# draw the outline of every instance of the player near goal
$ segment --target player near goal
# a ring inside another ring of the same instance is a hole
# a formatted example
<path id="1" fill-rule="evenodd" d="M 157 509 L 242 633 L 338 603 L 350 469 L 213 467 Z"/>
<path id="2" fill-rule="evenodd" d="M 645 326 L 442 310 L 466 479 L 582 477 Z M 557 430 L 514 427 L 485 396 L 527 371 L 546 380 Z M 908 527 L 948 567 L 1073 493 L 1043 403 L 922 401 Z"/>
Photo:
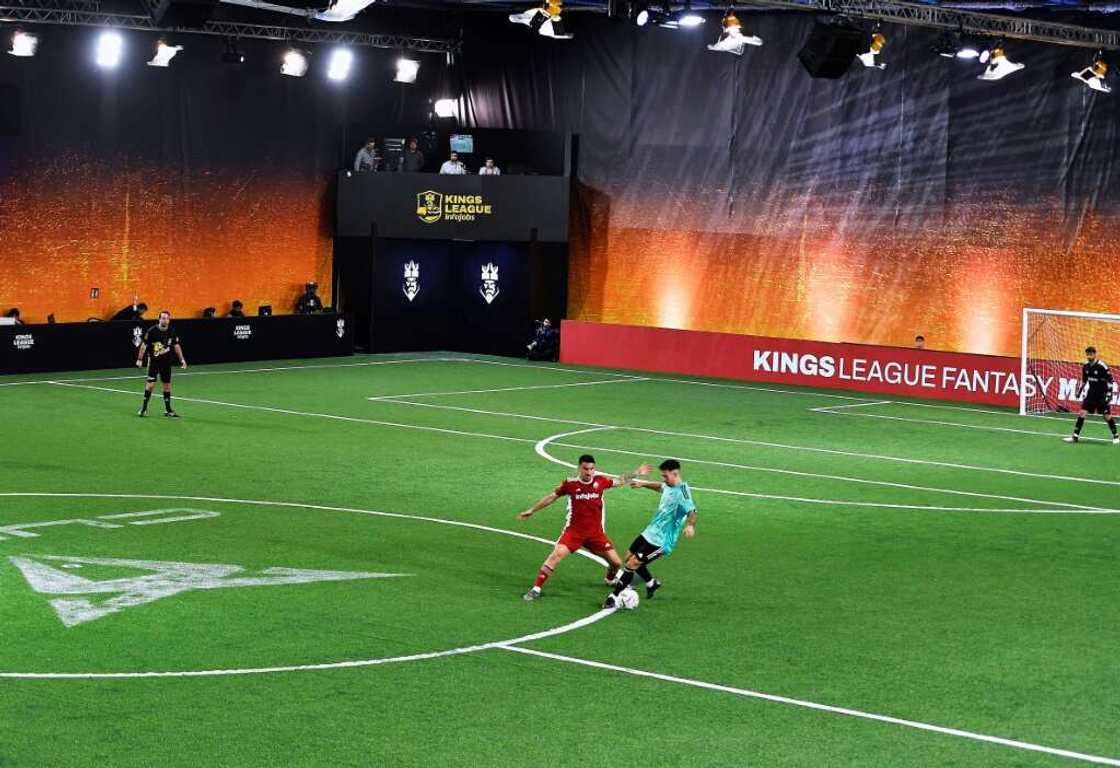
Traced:
<path id="1" fill-rule="evenodd" d="M 682 479 L 680 463 L 674 459 L 667 459 L 659 465 L 662 481 L 654 482 L 635 479 L 630 482 L 631 487 L 647 488 L 661 494 L 658 510 L 645 529 L 631 544 L 627 553 L 624 571 L 603 604 L 603 608 L 615 608 L 619 606 L 618 597 L 633 581 L 636 574 L 645 582 L 647 599 L 652 599 L 662 583 L 654 578 L 648 567 L 650 563 L 661 557 L 670 555 L 675 548 L 681 534 L 688 538 L 694 537 L 697 512 L 688 484 Z"/>
<path id="2" fill-rule="evenodd" d="M 579 457 L 577 477 L 567 479 L 528 509 L 518 514 L 518 519 L 524 521 L 562 497 L 567 497 L 567 514 L 564 528 L 551 553 L 540 567 L 533 585 L 524 595 L 526 601 L 537 600 L 542 595 L 542 587 L 561 560 L 582 547 L 606 559 L 609 564 L 606 576 L 607 583 L 613 583 L 623 564 L 605 530 L 605 506 L 603 496 L 607 490 L 629 484 L 631 480 L 650 471 L 651 467 L 643 465 L 634 471 L 615 478 L 596 473 L 596 464 L 593 456 L 585 454 Z"/>
<path id="3" fill-rule="evenodd" d="M 1109 366 L 1099 359 L 1096 348 L 1090 345 L 1085 351 L 1087 361 L 1082 367 L 1081 390 L 1082 404 L 1071 436 L 1064 438 L 1066 442 L 1077 443 L 1087 415 L 1100 414 L 1107 422 L 1111 431 L 1113 444 L 1120 444 L 1120 438 L 1115 419 L 1111 412 L 1111 403 L 1115 382 Z"/>
<path id="4" fill-rule="evenodd" d="M 178 337 L 170 327 L 171 315 L 166 309 L 159 313 L 158 323 L 147 330 L 140 345 L 136 362 L 136 367 L 143 367 L 146 352 L 150 351 L 147 376 L 142 404 L 138 412 L 139 417 L 145 416 L 157 377 L 162 381 L 165 416 L 175 418 L 179 416 L 171 407 L 171 386 L 172 350 L 178 358 L 180 366 L 185 369 L 187 366 Z"/>

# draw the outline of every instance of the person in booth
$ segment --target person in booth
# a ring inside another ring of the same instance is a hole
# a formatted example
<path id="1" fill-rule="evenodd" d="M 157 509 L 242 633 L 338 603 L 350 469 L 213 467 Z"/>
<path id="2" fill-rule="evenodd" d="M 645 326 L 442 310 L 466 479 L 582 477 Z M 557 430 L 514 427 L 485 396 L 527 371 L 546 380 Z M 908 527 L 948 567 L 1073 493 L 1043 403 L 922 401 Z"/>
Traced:
<path id="1" fill-rule="evenodd" d="M 401 156 L 398 169 L 401 172 L 417 173 L 422 172 L 425 164 L 425 157 L 422 151 L 418 147 L 418 140 L 414 137 L 410 137 L 407 142 L 406 147 Z"/>
<path id="2" fill-rule="evenodd" d="M 457 152 L 452 151 L 448 160 L 443 163 L 439 172 L 442 175 L 466 175 L 466 169 L 463 163 L 459 160 Z"/>
<path id="3" fill-rule="evenodd" d="M 317 283 L 313 282 L 308 282 L 305 287 L 305 292 L 300 298 L 296 306 L 296 310 L 297 314 L 309 314 L 318 313 L 323 311 L 323 305 L 321 299 L 317 295 Z"/>
<path id="4" fill-rule="evenodd" d="M 382 159 L 377 147 L 376 140 L 371 136 L 358 152 L 355 158 L 353 171 L 365 171 L 372 172 L 381 170 Z"/>
<path id="5" fill-rule="evenodd" d="M 239 300 L 234 300 L 231 304 L 231 309 L 227 316 L 231 318 L 244 318 L 245 316 L 243 303 Z"/>
<path id="6" fill-rule="evenodd" d="M 479 175 L 492 175 L 496 176 L 501 174 L 500 168 L 495 163 L 494 159 L 491 157 L 486 157 L 483 165 L 478 172 Z"/>
<path id="7" fill-rule="evenodd" d="M 925 337 L 922 335 L 916 335 L 913 348 L 917 350 L 923 350 L 926 348 L 925 341 Z"/>

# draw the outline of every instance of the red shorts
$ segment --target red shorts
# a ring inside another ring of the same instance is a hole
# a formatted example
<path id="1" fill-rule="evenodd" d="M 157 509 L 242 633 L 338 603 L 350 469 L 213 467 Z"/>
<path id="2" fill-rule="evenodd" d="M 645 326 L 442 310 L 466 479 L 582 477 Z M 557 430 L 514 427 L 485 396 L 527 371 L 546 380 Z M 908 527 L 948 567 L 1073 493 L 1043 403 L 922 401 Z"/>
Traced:
<path id="1" fill-rule="evenodd" d="M 604 531 L 581 531 L 570 528 L 566 528 L 556 543 L 566 547 L 573 553 L 582 547 L 595 554 L 603 554 L 614 549 L 613 544 Z"/>

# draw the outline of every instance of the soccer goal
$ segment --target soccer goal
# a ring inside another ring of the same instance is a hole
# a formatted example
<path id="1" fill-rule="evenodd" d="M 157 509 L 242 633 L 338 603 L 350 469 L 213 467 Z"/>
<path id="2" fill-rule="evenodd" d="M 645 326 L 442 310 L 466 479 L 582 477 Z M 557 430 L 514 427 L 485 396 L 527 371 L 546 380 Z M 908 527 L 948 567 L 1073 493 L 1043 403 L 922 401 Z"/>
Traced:
<path id="1" fill-rule="evenodd" d="M 1101 359 L 1110 364 L 1115 376 L 1120 376 L 1120 369 L 1113 361 L 1120 361 L 1120 315 L 1072 311 L 1024 308 L 1022 320 L 1020 411 L 1022 415 L 1074 410 L 1076 406 L 1086 346 L 1095 346 Z"/>

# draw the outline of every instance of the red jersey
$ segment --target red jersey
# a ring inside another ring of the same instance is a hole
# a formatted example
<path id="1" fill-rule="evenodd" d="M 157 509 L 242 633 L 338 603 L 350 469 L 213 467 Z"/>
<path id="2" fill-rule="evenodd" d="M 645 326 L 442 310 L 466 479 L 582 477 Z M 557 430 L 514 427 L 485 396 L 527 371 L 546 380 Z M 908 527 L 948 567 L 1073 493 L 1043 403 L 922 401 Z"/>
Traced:
<path id="1" fill-rule="evenodd" d="M 615 486 L 615 479 L 602 475 L 595 475 L 590 482 L 585 483 L 576 478 L 570 478 L 562 482 L 553 492 L 558 496 L 568 496 L 568 503 L 565 530 L 571 529 L 584 533 L 592 533 L 603 532 L 605 525 L 605 508 L 603 494 Z"/>

